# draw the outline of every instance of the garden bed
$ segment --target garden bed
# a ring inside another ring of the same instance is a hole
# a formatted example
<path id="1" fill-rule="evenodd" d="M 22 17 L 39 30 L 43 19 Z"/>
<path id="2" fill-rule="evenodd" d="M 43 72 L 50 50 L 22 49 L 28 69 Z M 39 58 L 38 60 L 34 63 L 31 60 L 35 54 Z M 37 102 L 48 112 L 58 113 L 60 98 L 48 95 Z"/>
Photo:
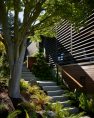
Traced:
<path id="1" fill-rule="evenodd" d="M 81 114 L 73 115 L 72 113 L 72 117 L 68 110 L 64 111 L 64 107 L 59 103 L 57 101 L 57 103 L 53 105 L 51 102 L 51 98 L 42 90 L 41 89 L 37 84 L 32 85 L 32 84 L 23 80 L 22 80 L 20 84 L 21 93 L 22 97 L 21 99 L 15 99 L 11 98 L 11 100 L 8 95 L 8 87 L 3 84 L 0 83 L 1 86 L 0 91 L 0 105 L 2 104 L 3 106 L 1 110 L 0 115 L 1 116 L 0 118 L 7 118 L 8 114 L 13 116 L 12 117 L 12 118 L 16 118 L 16 116 L 18 116 L 17 118 L 31 118 L 32 115 L 32 118 L 66 118 L 64 117 L 73 118 L 81 118 L 79 117 L 83 115 Z"/>

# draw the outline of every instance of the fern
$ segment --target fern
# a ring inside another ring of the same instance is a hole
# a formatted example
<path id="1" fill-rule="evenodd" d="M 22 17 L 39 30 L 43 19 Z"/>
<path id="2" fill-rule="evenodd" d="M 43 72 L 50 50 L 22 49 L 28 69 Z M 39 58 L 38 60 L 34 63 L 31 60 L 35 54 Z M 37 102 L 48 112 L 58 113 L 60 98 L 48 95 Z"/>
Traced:
<path id="1" fill-rule="evenodd" d="M 30 85 L 29 82 L 22 79 L 20 81 L 20 89 L 21 91 L 26 90 L 27 90 Z"/>
<path id="2" fill-rule="evenodd" d="M 29 115 L 25 109 L 26 117 L 26 118 L 30 118 Z"/>
<path id="3" fill-rule="evenodd" d="M 26 118 L 37 118 L 37 115 L 35 110 L 35 106 L 31 103 L 27 102 L 24 102 L 20 104 L 24 109 L 24 110 L 26 114 Z"/>
<path id="4" fill-rule="evenodd" d="M 83 110 L 87 111 L 88 107 L 88 101 L 86 100 L 88 100 L 87 96 L 83 93 L 82 93 L 79 98 L 79 103 L 80 101 L 79 108 L 80 106 Z"/>
<path id="5" fill-rule="evenodd" d="M 2 103 L 0 105 L 0 111 L 7 109 L 8 109 L 8 106 L 6 104 Z"/>
<path id="6" fill-rule="evenodd" d="M 7 118 L 16 118 L 18 114 L 22 113 L 21 112 L 20 110 L 16 110 L 10 113 L 9 114 Z"/>
<path id="7" fill-rule="evenodd" d="M 82 112 L 78 114 L 73 114 L 70 116 L 66 118 L 81 118 L 84 114 L 84 112 Z"/>

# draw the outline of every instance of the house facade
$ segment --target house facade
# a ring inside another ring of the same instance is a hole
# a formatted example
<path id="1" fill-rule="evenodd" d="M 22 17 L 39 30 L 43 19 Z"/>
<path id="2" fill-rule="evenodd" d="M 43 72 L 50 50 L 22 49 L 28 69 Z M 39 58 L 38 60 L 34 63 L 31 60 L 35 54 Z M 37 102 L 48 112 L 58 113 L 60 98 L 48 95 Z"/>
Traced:
<path id="1" fill-rule="evenodd" d="M 62 72 L 62 77 L 68 84 L 71 89 L 75 89 L 76 88 L 85 90 L 88 93 L 94 93 L 94 12 L 93 14 L 89 16 L 83 27 L 79 28 L 79 29 L 77 32 L 75 29 L 68 21 L 63 20 L 61 24 L 57 26 L 56 31 L 57 29 L 57 34 L 56 38 L 50 39 L 52 38 L 43 37 L 42 35 L 42 46 L 45 48 L 48 62 L 53 65 L 58 65 L 58 66 Z"/>

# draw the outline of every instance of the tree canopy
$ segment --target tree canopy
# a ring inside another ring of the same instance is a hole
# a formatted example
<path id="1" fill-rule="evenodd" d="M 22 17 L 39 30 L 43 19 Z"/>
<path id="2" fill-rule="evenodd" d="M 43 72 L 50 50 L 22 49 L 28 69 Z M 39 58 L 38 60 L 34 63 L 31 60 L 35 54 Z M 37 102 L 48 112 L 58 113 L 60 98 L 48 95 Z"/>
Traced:
<path id="1" fill-rule="evenodd" d="M 62 19 L 64 19 L 68 20 L 73 23 L 75 22 L 76 25 L 79 26 L 80 21 L 85 20 L 86 20 L 87 16 L 91 13 L 94 7 L 93 3 L 94 1 L 94 0 L 50 0 L 30 0 L 1 0 L 1 4 L 0 5 L 2 5 L 1 10 L 4 11 L 4 14 L 5 12 L 8 17 L 10 12 L 14 14 L 14 23 L 10 25 L 15 28 L 14 29 L 14 39 L 15 37 L 17 41 L 17 35 L 22 35 L 20 34 L 27 35 L 34 35 L 34 31 L 37 35 L 37 33 L 48 35 L 46 34 L 50 35 L 49 30 L 50 32 L 52 31 L 52 27 L 58 22 Z M 19 20 L 19 12 L 23 12 L 23 20 L 21 24 L 20 26 L 18 22 Z M 2 13 L 0 18 L 2 21 L 2 14 L 4 18 L 5 17 L 3 13 L 2 11 Z M 17 33 L 18 29 L 20 31 Z M 11 22 L 13 22 L 12 20 Z M 16 35 L 15 33 L 16 31 Z"/>

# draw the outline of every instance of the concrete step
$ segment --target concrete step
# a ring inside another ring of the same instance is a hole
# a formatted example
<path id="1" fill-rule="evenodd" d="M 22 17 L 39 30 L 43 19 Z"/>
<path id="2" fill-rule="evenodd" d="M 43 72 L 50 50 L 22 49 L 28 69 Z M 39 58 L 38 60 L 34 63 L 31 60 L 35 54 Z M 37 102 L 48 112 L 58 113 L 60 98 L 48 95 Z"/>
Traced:
<path id="1" fill-rule="evenodd" d="M 30 71 L 29 70 L 25 70 L 27 71 L 22 70 L 22 73 L 29 73 Z"/>
<path id="2" fill-rule="evenodd" d="M 48 95 L 51 96 L 58 96 L 64 94 L 66 92 L 63 90 L 57 90 L 53 91 L 47 91 Z"/>
<path id="3" fill-rule="evenodd" d="M 66 107 L 62 110 L 67 110 L 68 109 L 71 115 L 72 114 L 77 114 L 79 111 L 80 110 L 76 107 Z"/>
<path id="4" fill-rule="evenodd" d="M 28 80 L 28 81 L 32 79 L 35 80 L 36 80 L 36 77 L 24 77 L 22 76 L 23 79 Z"/>
<path id="5" fill-rule="evenodd" d="M 56 102 L 59 101 L 63 102 L 69 99 L 65 96 L 53 96 L 52 99 L 52 101 Z"/>
<path id="6" fill-rule="evenodd" d="M 56 86 L 56 82 L 50 81 L 37 81 L 37 83 L 41 86 Z"/>
<path id="7" fill-rule="evenodd" d="M 30 70 L 24 67 L 23 66 L 22 71 L 29 72 L 30 72 Z"/>
<path id="8" fill-rule="evenodd" d="M 60 90 L 62 89 L 58 86 L 44 86 L 42 87 L 44 91 L 53 91 Z"/>
<path id="9" fill-rule="evenodd" d="M 71 107 L 71 101 L 69 100 L 62 102 L 59 101 L 58 103 L 62 104 L 64 108 L 65 107 Z M 57 103 L 52 103 L 55 104 Z"/>
<path id="10" fill-rule="evenodd" d="M 46 91 L 48 95 L 52 97 L 52 100 L 50 100 L 54 103 L 52 104 L 55 104 L 55 102 L 59 102 L 60 103 L 65 107 L 64 110 L 67 110 L 68 109 L 70 113 L 75 114 L 73 113 L 78 113 L 79 111 L 79 109 L 75 107 L 73 107 L 71 106 L 71 102 L 72 101 L 68 100 L 68 98 L 65 93 L 66 93 L 66 90 L 62 90 L 61 87 L 57 86 L 55 82 L 51 81 L 37 81 L 38 84 L 42 87 L 44 91 Z"/>
<path id="11" fill-rule="evenodd" d="M 89 116 L 81 116 L 83 117 L 79 117 L 82 118 L 92 118 Z"/>
<path id="12" fill-rule="evenodd" d="M 34 75 L 30 74 L 22 74 L 23 77 L 36 77 Z"/>

